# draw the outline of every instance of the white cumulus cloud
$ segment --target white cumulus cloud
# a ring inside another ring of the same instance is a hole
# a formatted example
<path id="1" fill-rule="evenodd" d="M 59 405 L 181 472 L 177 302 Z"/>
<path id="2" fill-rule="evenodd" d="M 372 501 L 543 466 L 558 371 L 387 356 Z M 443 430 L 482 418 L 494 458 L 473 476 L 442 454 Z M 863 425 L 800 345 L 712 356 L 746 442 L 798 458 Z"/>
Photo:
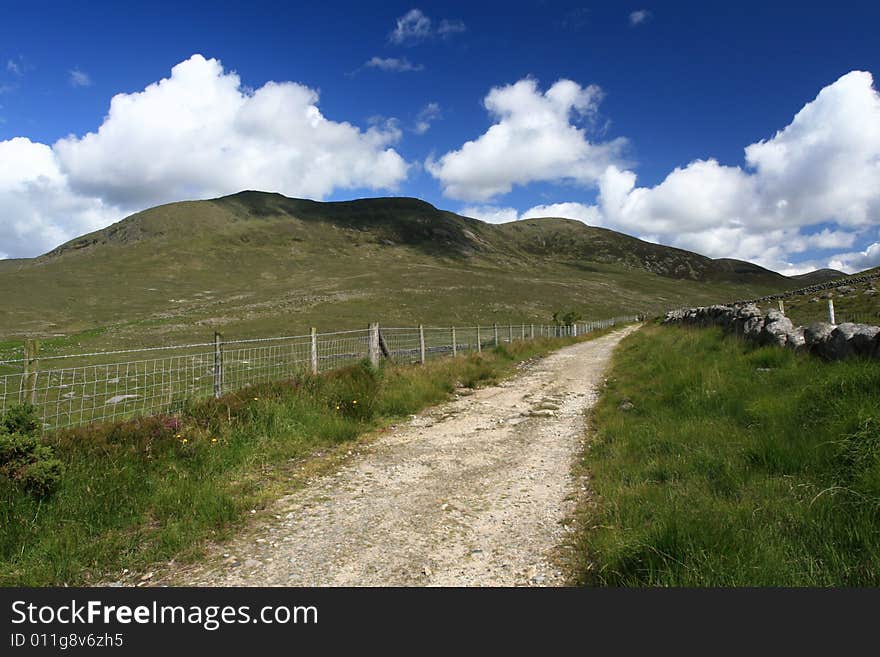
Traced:
<path id="1" fill-rule="evenodd" d="M 475 205 L 462 208 L 458 213 L 464 216 L 478 219 L 488 223 L 498 224 L 499 223 L 506 223 L 519 220 L 521 217 L 517 209 L 510 207 L 502 207 L 491 205 Z"/>
<path id="2" fill-rule="evenodd" d="M 0 236 L 0 251 L 7 257 L 33 256 L 44 252 L 73 237 L 105 226 L 120 218 L 120 210 L 97 197 L 79 194 L 70 188 L 67 178 L 60 169 L 55 154 L 49 146 L 18 137 L 0 142 Z"/>
<path id="3" fill-rule="evenodd" d="M 520 214 L 514 207 L 505 207 L 490 205 L 475 205 L 462 208 L 459 213 L 465 216 L 476 218 L 489 223 L 504 223 L 526 219 L 549 217 L 564 218 L 578 220 L 591 225 L 600 225 L 603 220 L 600 209 L 594 205 L 589 205 L 573 202 L 562 202 L 535 206 Z"/>
<path id="4" fill-rule="evenodd" d="M 514 220 L 539 214 L 564 216 L 606 226 L 656 242 L 685 248 L 714 257 L 736 257 L 789 273 L 820 266 L 855 271 L 880 264 L 880 248 L 875 242 L 862 251 L 851 249 L 880 224 L 880 98 L 869 72 L 851 71 L 823 89 L 795 115 L 790 124 L 770 138 L 746 146 L 744 166 L 723 165 L 713 158 L 699 159 L 673 170 L 657 186 L 638 187 L 636 174 L 613 163 L 580 178 L 570 173 L 575 167 L 541 169 L 555 171 L 554 181 L 572 178 L 581 182 L 596 176 L 599 190 L 595 204 L 563 203 L 537 207 L 520 214 L 514 208 L 478 207 L 485 215 Z M 541 178 L 509 173 L 524 155 L 516 146 L 530 140 L 505 124 L 505 115 L 487 134 L 428 167 L 446 185 L 449 195 L 480 198 L 485 190 L 489 196 L 509 190 L 511 183 Z M 850 249 L 849 251 L 793 264 L 793 256 L 811 251 Z M 542 101 L 529 92 L 525 95 L 532 104 L 527 116 L 541 113 Z M 540 147 L 532 145 L 538 161 L 545 166 Z M 529 106 L 523 100 L 514 105 Z"/>
<path id="5" fill-rule="evenodd" d="M 697 160 L 670 173 L 660 184 L 649 188 L 636 187 L 634 173 L 611 166 L 601 175 L 599 203 L 609 224 L 631 232 L 656 235 L 662 242 L 696 250 L 714 257 L 729 256 L 752 260 L 772 267 L 785 268 L 788 255 L 812 248 L 827 249 L 852 247 L 859 233 L 880 223 L 880 96 L 873 88 L 871 74 L 855 70 L 825 88 L 796 114 L 791 123 L 772 137 L 745 147 L 746 167 L 720 165 L 716 160 Z M 809 228 L 831 221 L 837 228 L 814 232 Z"/>
<path id="6" fill-rule="evenodd" d="M 859 271 L 880 266 L 880 242 L 874 242 L 862 251 L 837 254 L 830 261 L 828 266 L 835 269 L 850 272 Z"/>
<path id="7" fill-rule="evenodd" d="M 71 135 L 50 146 L 19 138 L 0 143 L 0 148 L 10 156 L 0 156 L 0 251 L 12 256 L 32 256 L 82 232 L 106 225 L 127 213 L 164 202 L 221 196 L 247 188 L 320 199 L 337 189 L 394 189 L 407 176 L 408 164 L 391 146 L 402 134 L 392 121 L 363 130 L 349 123 L 330 120 L 319 111 L 317 91 L 293 82 L 269 82 L 255 90 L 246 89 L 234 72 L 225 71 L 219 61 L 196 55 L 172 68 L 171 76 L 135 93 L 116 95 L 100 128 L 81 137 Z"/>
<path id="8" fill-rule="evenodd" d="M 429 172 L 441 182 L 446 196 L 462 200 L 485 201 L 511 190 L 513 186 L 539 181 L 568 181 L 583 185 L 595 184 L 607 166 L 618 160 L 626 141 L 619 138 L 607 143 L 591 143 L 587 137 L 586 128 L 577 126 L 577 120 L 594 118 L 603 92 L 595 85 L 584 87 L 570 80 L 559 80 L 545 92 L 540 91 L 534 79 L 524 79 L 508 86 L 493 88 L 484 100 L 484 106 L 496 121 L 483 135 L 442 156 L 439 160 L 428 159 L 425 166 Z"/>

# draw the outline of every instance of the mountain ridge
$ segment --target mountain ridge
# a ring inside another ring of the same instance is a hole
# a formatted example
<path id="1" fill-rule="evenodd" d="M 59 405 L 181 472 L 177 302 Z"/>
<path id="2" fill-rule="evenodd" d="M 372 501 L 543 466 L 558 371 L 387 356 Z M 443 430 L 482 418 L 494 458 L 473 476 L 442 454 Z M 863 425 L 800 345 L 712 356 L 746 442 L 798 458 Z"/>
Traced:
<path id="1" fill-rule="evenodd" d="M 4 299 L 4 313 L 0 313 L 0 341 L 34 337 L 68 340 L 78 348 L 162 344 L 205 338 L 213 329 L 241 337 L 300 334 L 311 326 L 349 328 L 370 320 L 400 325 L 524 321 L 545 322 L 557 310 L 572 310 L 593 318 L 758 297 L 804 284 L 749 263 L 708 257 L 660 245 L 570 219 L 549 217 L 495 225 L 439 209 L 421 199 L 394 197 L 321 202 L 250 190 L 214 199 L 165 204 L 141 211 L 98 231 L 77 237 L 38 257 L 0 265 L 0 298 Z"/>

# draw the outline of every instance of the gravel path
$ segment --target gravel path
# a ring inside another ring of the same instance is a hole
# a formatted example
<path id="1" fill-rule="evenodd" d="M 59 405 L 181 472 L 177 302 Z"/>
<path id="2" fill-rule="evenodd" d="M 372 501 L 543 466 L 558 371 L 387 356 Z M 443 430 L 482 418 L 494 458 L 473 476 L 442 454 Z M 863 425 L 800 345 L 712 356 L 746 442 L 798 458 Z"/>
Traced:
<path id="1" fill-rule="evenodd" d="M 318 478 L 302 489 L 279 500 L 266 516 L 199 565 L 178 572 L 168 583 L 198 586 L 402 586 L 418 585 L 467 586 L 562 585 L 566 579 L 554 562 L 554 549 L 562 543 L 568 528 L 563 526 L 581 486 L 572 479 L 571 467 L 584 438 L 584 411 L 595 402 L 599 382 L 615 345 L 635 327 L 629 327 L 597 339 L 567 347 L 547 357 L 524 365 L 515 377 L 496 386 L 461 392 L 455 400 L 432 408 L 388 432 L 331 475 Z"/>

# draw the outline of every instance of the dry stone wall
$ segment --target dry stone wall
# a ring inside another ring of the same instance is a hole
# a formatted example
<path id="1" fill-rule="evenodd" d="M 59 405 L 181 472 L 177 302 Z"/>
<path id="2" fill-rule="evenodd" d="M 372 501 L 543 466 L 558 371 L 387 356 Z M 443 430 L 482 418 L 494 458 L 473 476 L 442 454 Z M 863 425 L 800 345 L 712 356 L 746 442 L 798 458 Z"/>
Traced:
<path id="1" fill-rule="evenodd" d="M 779 310 L 771 310 L 764 313 L 753 303 L 718 305 L 669 311 L 663 320 L 663 324 L 679 324 L 699 326 L 718 326 L 729 332 L 761 345 L 772 345 L 810 352 L 828 360 L 837 360 L 857 356 L 880 359 L 880 327 L 863 324 L 843 323 L 836 325 L 819 322 L 806 327 L 796 326 Z"/>

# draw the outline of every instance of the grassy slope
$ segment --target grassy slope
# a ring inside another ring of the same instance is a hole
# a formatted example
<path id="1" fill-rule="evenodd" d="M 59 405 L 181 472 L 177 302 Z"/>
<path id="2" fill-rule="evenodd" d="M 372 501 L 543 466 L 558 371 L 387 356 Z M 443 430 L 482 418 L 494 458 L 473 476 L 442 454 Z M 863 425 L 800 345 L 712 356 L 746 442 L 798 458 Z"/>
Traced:
<path id="1" fill-rule="evenodd" d="M 41 258 L 3 263 L 0 267 L 0 298 L 4 298 L 4 312 L 0 314 L 0 341 L 17 341 L 24 337 L 48 338 L 47 348 L 54 351 L 164 344 L 209 338 L 215 328 L 234 338 L 305 332 L 313 324 L 324 330 L 355 327 L 374 319 L 386 325 L 523 321 L 546 322 L 554 311 L 573 308 L 590 317 L 658 311 L 674 306 L 756 296 L 795 285 L 792 280 L 762 270 L 745 276 L 696 254 L 642 242 L 621 234 L 562 219 L 538 219 L 500 227 L 444 212 L 416 199 L 375 199 L 338 203 L 318 203 L 253 192 L 208 201 L 177 203 L 144 211 L 97 233 L 80 238 Z"/>
<path id="2" fill-rule="evenodd" d="M 616 355 L 607 388 L 594 414 L 595 434 L 584 460 L 598 499 L 582 511 L 581 553 L 590 561 L 581 565 L 585 583 L 632 586 L 805 585 L 880 585 L 880 367 L 876 361 L 825 362 L 772 347 L 755 349 L 713 330 L 649 327 L 628 338 Z M 634 406 L 627 411 L 619 406 L 627 400 Z"/>
<path id="3" fill-rule="evenodd" d="M 221 539 L 240 524 L 247 511 L 277 497 L 324 467 L 333 467 L 358 437 L 447 398 L 457 385 L 475 387 L 513 373 L 515 363 L 574 341 L 570 338 L 516 342 L 478 355 L 429 361 L 425 367 L 404 366 L 375 370 L 363 365 L 293 381 L 252 387 L 246 391 L 196 405 L 181 415 L 179 428 L 167 417 L 65 431 L 46 437 L 66 466 L 61 488 L 43 503 L 25 495 L 4 479 L 0 479 L 0 586 L 19 585 L 87 584 L 117 576 L 122 567 L 137 570 L 155 562 L 198 557 L 204 539 Z M 603 333 L 596 332 L 583 339 L 591 339 Z M 316 458 L 329 450 L 330 457 Z"/>

